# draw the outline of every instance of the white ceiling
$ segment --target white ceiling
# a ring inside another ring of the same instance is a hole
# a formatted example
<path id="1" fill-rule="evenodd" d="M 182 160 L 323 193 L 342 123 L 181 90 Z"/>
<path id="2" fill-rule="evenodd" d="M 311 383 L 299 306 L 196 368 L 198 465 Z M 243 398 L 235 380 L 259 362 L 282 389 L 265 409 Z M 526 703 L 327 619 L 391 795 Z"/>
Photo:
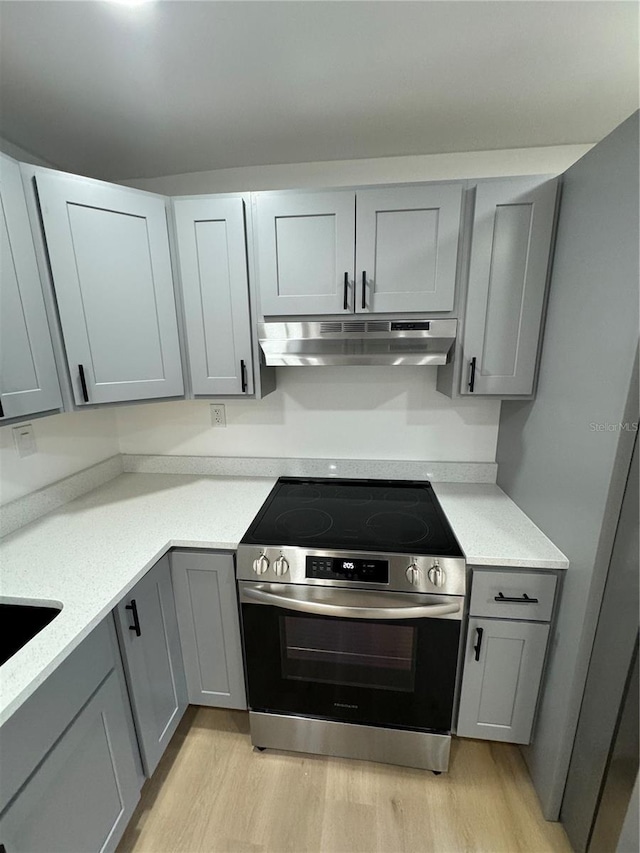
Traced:
<path id="1" fill-rule="evenodd" d="M 0 4 L 0 136 L 66 169 L 107 179 L 146 177 L 237 166 L 596 142 L 638 107 L 638 5 L 634 2 L 340 2 L 214 2 L 210 0 L 162 0 L 132 9 L 101 0 L 79 2 L 4 0 Z"/>

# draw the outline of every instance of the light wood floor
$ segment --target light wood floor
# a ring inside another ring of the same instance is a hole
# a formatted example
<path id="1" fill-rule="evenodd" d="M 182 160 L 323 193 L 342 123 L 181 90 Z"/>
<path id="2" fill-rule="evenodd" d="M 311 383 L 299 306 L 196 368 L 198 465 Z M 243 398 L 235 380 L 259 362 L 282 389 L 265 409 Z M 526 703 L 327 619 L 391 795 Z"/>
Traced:
<path id="1" fill-rule="evenodd" d="M 570 853 L 571 849 L 561 825 L 544 821 L 520 752 L 515 746 L 468 740 L 454 740 L 449 773 L 436 776 L 429 772 L 366 762 L 266 751 L 259 754 L 250 744 L 247 713 L 191 707 L 187 713 L 153 777 L 143 788 L 142 797 L 117 853 L 303 853 L 310 850 L 319 853 L 452 853 L 478 851 L 485 853 Z"/>

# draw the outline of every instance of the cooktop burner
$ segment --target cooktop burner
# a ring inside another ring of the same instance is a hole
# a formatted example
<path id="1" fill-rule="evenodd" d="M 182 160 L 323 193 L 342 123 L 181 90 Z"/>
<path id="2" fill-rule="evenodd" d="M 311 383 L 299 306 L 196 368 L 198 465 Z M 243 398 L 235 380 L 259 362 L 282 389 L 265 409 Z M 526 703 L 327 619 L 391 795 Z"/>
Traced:
<path id="1" fill-rule="evenodd" d="M 301 546 L 317 549 L 343 549 L 452 556 L 463 556 L 428 482 L 280 478 L 242 540 L 243 544 L 286 546 Z"/>

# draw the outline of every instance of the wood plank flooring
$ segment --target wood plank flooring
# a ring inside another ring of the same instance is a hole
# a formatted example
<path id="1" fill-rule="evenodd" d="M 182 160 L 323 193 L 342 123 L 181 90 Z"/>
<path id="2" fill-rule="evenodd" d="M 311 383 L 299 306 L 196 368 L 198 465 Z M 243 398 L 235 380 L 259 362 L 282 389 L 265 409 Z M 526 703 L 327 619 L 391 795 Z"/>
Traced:
<path id="1" fill-rule="evenodd" d="M 141 801 L 119 846 L 118 853 L 320 853 L 536 853 L 572 853 L 562 826 L 544 821 L 519 749 L 511 745 L 454 739 L 449 773 L 436 776 L 429 772 L 365 762 L 270 751 L 254 752 L 248 733 L 248 715 L 242 712 L 190 707 L 152 779 L 144 786 Z"/>

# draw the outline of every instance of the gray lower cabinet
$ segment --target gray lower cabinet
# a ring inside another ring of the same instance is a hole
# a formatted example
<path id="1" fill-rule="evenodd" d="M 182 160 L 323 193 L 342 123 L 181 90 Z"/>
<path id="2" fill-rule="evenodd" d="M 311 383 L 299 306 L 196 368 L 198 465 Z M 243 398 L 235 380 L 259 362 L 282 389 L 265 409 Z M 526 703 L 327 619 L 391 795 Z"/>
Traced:
<path id="1" fill-rule="evenodd" d="M 75 403 L 79 405 L 182 396 L 184 392 L 165 200 L 162 196 L 44 169 L 35 169 L 34 173 L 53 282 Z"/>
<path id="2" fill-rule="evenodd" d="M 0 842 L 7 853 L 93 853 L 114 851 L 139 799 L 140 784 L 130 726 L 130 711 L 123 682 L 119 654 L 112 622 L 109 618 L 99 625 L 6 723 L 0 731 L 0 744 L 2 752 L 2 789 L 0 795 Z"/>
<path id="3" fill-rule="evenodd" d="M 151 776 L 187 707 L 187 694 L 170 569 L 169 559 L 166 555 L 146 574 L 116 608 L 116 621 L 131 700 L 135 724 L 146 775 Z"/>
<path id="4" fill-rule="evenodd" d="M 540 345 L 553 234 L 558 181 L 535 177 L 498 179 L 479 182 L 477 186 L 471 238 L 471 249 L 461 358 L 460 393 L 464 395 L 526 396 L 533 394 Z"/>
<path id="5" fill-rule="evenodd" d="M 193 395 L 252 395 L 254 388 L 244 203 L 242 196 L 173 199 L 187 347 Z"/>
<path id="6" fill-rule="evenodd" d="M 42 412 L 58 410 L 63 407 L 39 272 L 24 193 L 19 164 L 10 158 L 0 154 L 0 419 L 18 418 Z"/>
<path id="7" fill-rule="evenodd" d="M 133 757 L 124 714 L 122 697 L 116 673 L 112 672 L 77 717 L 3 815 L 1 821 L 1 837 L 7 853 L 82 853 L 115 850 L 139 797 Z"/>
<path id="8" fill-rule="evenodd" d="M 187 681 L 189 702 L 193 704 L 242 709 L 247 709 L 233 558 L 232 554 L 190 551 L 174 551 L 171 555 L 173 583 Z"/>
<path id="9" fill-rule="evenodd" d="M 557 604 L 558 577 L 554 572 L 517 571 L 502 569 L 478 570 L 473 571 L 469 621 L 464 656 L 457 729 L 458 736 L 525 744 L 531 741 L 552 620 Z"/>
<path id="10" fill-rule="evenodd" d="M 471 618 L 469 624 L 457 734 L 461 736 L 517 743 L 529 743 L 547 645 L 549 625 L 538 623 Z"/>

